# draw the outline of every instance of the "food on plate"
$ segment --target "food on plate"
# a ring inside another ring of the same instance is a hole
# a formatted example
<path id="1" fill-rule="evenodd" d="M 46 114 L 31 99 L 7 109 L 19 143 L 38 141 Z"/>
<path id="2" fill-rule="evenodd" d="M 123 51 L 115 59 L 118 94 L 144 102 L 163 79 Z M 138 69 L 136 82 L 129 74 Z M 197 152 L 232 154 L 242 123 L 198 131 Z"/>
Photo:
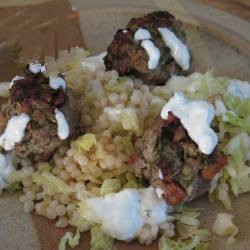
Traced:
<path id="1" fill-rule="evenodd" d="M 183 202 L 189 201 L 203 194 L 209 190 L 211 179 L 227 164 L 226 156 L 218 151 L 216 147 L 218 140 L 216 133 L 209 127 L 211 122 L 214 117 L 214 111 L 213 106 L 203 101 L 191 101 L 185 97 L 180 93 L 176 93 L 162 109 L 162 117 L 158 117 L 151 127 L 144 131 L 143 136 L 136 141 L 134 151 L 130 156 L 129 162 L 136 171 L 144 175 L 156 189 L 157 193 L 165 198 L 168 204 L 177 205 Z"/>
<path id="2" fill-rule="evenodd" d="M 73 247 L 79 243 L 80 232 L 91 231 L 91 250 L 104 249 L 111 250 L 115 239 L 126 241 L 137 239 L 142 244 L 150 245 L 160 233 L 159 250 L 174 249 L 207 249 L 211 233 L 200 223 L 198 210 L 186 207 L 188 202 L 208 191 L 211 199 L 221 201 L 226 208 L 231 208 L 231 197 L 250 191 L 249 169 L 250 130 L 249 126 L 250 108 L 250 83 L 225 77 L 214 77 L 211 71 L 204 73 L 195 72 L 187 76 L 179 76 L 175 74 L 188 74 L 192 68 L 190 55 L 178 22 L 168 12 L 155 12 L 144 17 L 131 20 L 125 29 L 118 32 L 108 51 L 96 56 L 89 56 L 88 52 L 79 48 L 73 48 L 69 51 L 60 52 L 58 60 L 46 59 L 46 68 L 39 63 L 29 64 L 23 74 L 14 78 L 10 84 L 10 93 L 9 102 L 1 106 L 0 123 L 1 127 L 0 144 L 2 148 L 0 155 L 0 191 L 7 190 L 11 192 L 22 189 L 20 200 L 24 205 L 24 210 L 28 213 L 34 210 L 37 214 L 55 221 L 56 227 L 65 228 L 69 225 L 76 227 L 76 235 L 68 231 L 59 243 L 59 250 L 65 249 L 66 245 Z M 222 214 L 215 221 L 213 231 L 220 235 L 230 236 L 229 243 L 234 243 L 238 228 L 233 224 L 231 215 Z M 6 83 L 0 87 L 0 96 L 6 96 Z M 119 44 L 119 36 L 132 43 Z M 154 44 L 153 54 L 147 55 Z M 173 45 L 179 49 L 174 54 Z M 121 53 L 122 57 L 116 57 L 115 53 Z M 127 76 L 131 74 L 139 78 Z M 164 86 L 154 86 L 156 83 Z"/>
<path id="3" fill-rule="evenodd" d="M 17 156 L 24 158 L 30 158 L 36 161 L 41 160 L 47 160 L 51 158 L 54 153 L 59 147 L 67 142 L 70 138 L 76 134 L 77 130 L 79 111 L 78 113 L 76 102 L 70 91 L 67 87 L 66 82 L 61 76 L 52 76 L 49 78 L 44 75 L 45 67 L 40 64 L 32 64 L 28 65 L 22 76 L 16 76 L 12 81 L 10 87 L 10 96 L 8 104 L 2 111 L 1 115 L 3 122 L 1 124 L 1 131 L 0 144 L 6 151 L 13 150 Z"/>
<path id="4" fill-rule="evenodd" d="M 212 232 L 220 236 L 228 236 L 228 243 L 231 244 L 235 242 L 237 240 L 233 237 L 235 237 L 239 230 L 235 225 L 233 222 L 233 217 L 231 214 L 225 213 L 218 213 L 212 227 Z"/>
<path id="5" fill-rule="evenodd" d="M 104 60 L 107 70 L 115 69 L 120 75 L 133 75 L 138 78 L 143 80 L 144 84 L 157 85 L 164 85 L 167 80 L 173 75 L 188 75 L 192 70 L 192 61 L 189 49 L 186 43 L 185 34 L 180 21 L 176 20 L 175 17 L 166 11 L 157 11 L 146 15 L 144 17 L 134 18 L 130 20 L 125 29 L 119 29 L 116 33 L 113 40 L 107 50 L 107 54 L 104 58 Z"/>

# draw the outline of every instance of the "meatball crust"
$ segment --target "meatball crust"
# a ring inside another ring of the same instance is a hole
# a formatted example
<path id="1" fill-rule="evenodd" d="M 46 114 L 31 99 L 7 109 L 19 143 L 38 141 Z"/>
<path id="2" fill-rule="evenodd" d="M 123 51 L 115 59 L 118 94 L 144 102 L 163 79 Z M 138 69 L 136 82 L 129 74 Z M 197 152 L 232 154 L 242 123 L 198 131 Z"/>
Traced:
<path id="1" fill-rule="evenodd" d="M 186 43 L 185 33 L 182 29 L 181 22 L 176 20 L 174 16 L 165 11 L 158 11 L 149 14 L 143 17 L 131 19 L 127 25 L 125 30 L 118 30 L 107 50 L 107 54 L 104 58 L 104 62 L 107 70 L 116 69 L 121 76 L 128 75 L 132 75 L 143 80 L 145 84 L 158 85 L 162 85 L 173 75 L 187 75 L 192 71 L 191 66 L 189 70 L 185 71 L 179 66 L 171 55 L 170 50 L 165 44 L 158 29 L 160 27 L 165 27 L 169 29 L 184 43 Z M 158 65 L 153 71 L 148 68 L 148 55 L 140 43 L 134 40 L 134 33 L 140 28 L 144 28 L 150 32 L 152 39 L 151 39 L 157 48 L 159 48 L 161 55 Z"/>
<path id="2" fill-rule="evenodd" d="M 198 149 L 198 147 L 191 139 L 179 119 L 169 112 L 168 119 L 164 120 L 159 117 L 151 127 L 145 131 L 142 137 L 135 142 L 135 148 L 129 159 L 129 164 L 134 168 L 136 172 L 145 176 L 155 188 L 159 188 L 163 193 L 163 195 L 167 202 L 172 205 L 177 205 L 183 202 L 191 200 L 203 194 L 209 190 L 211 180 L 225 165 L 227 161 L 226 156 L 219 153 L 217 149 L 216 149 L 209 155 L 202 154 Z"/>
<path id="3" fill-rule="evenodd" d="M 25 134 L 21 142 L 15 145 L 15 149 L 14 150 L 15 154 L 22 158 L 28 157 L 36 161 L 41 160 L 48 160 L 60 146 L 67 142 L 69 138 L 75 135 L 78 122 L 79 113 L 76 107 L 76 101 L 71 94 L 69 89 L 64 90 L 63 88 L 54 89 L 49 86 L 49 80 L 42 72 L 35 74 L 30 71 L 29 72 L 28 67 L 24 70 L 23 79 L 15 80 L 10 90 L 10 96 L 8 105 L 5 112 L 8 120 L 14 115 L 18 115 L 22 113 L 29 115 L 30 120 L 26 127 Z M 57 107 L 64 115 L 69 127 L 69 137 L 63 140 L 58 137 L 58 125 L 55 116 L 55 110 Z"/>

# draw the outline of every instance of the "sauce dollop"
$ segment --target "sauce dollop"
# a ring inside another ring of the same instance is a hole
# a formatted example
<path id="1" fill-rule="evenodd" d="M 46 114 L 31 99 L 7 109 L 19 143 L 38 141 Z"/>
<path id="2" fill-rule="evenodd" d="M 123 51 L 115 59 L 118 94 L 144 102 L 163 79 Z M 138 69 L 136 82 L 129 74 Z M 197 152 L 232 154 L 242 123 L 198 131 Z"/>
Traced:
<path id="1" fill-rule="evenodd" d="M 66 139 L 69 135 L 69 126 L 64 115 L 61 111 L 56 108 L 55 111 L 55 116 L 58 126 L 58 134 L 59 138 L 63 140 L 64 139 Z"/>
<path id="2" fill-rule="evenodd" d="M 171 53 L 171 54 L 177 63 L 181 66 L 183 70 L 188 70 L 189 68 L 190 60 L 190 56 L 188 48 L 172 31 L 167 28 L 163 27 L 165 28 L 158 28 L 158 32 L 159 31 L 166 46 L 167 47 L 170 49 Z"/>
<path id="3" fill-rule="evenodd" d="M 21 142 L 24 136 L 26 127 L 29 121 L 30 121 L 30 118 L 27 114 L 23 113 L 19 114 L 21 115 L 17 115 L 10 118 L 7 124 L 5 131 L 0 137 L 0 145 L 7 151 L 14 149 L 16 143 L 17 143 Z"/>
<path id="4" fill-rule="evenodd" d="M 158 225 L 165 222 L 167 219 L 167 214 L 170 208 L 163 199 L 159 199 L 155 191 L 152 187 L 143 189 L 125 189 L 117 193 L 111 193 L 104 196 L 105 197 L 91 198 L 86 200 L 88 207 L 90 208 L 101 223 L 104 232 L 114 238 L 127 241 L 137 237 L 144 225 Z"/>
<path id="5" fill-rule="evenodd" d="M 250 98 L 250 83 L 246 81 L 242 81 L 234 79 L 232 81 L 231 79 L 227 88 L 227 92 L 233 95 L 234 96 L 239 97 L 241 99 L 245 99 Z"/>
<path id="6" fill-rule="evenodd" d="M 215 111 L 213 105 L 205 101 L 198 100 L 191 100 L 187 98 L 180 92 L 176 92 L 172 98 L 166 103 L 161 112 L 161 117 L 166 120 L 169 112 L 172 112 L 175 116 L 179 118 L 182 124 L 187 131 L 192 140 L 197 144 L 201 152 L 208 155 L 212 153 L 218 142 L 218 138 L 216 134 L 210 127 L 212 121 L 215 115 Z"/>

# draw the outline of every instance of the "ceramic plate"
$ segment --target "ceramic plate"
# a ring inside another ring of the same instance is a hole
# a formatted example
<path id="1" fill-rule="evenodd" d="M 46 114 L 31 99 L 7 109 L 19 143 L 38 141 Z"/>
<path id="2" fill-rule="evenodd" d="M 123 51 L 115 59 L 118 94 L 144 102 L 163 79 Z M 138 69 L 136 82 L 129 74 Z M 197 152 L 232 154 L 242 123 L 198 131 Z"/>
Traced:
<path id="1" fill-rule="evenodd" d="M 224 75 L 245 80 L 250 80 L 250 23 L 226 12 L 191 1 L 159 0 L 133 0 L 125 1 L 119 0 L 107 1 L 82 1 L 78 0 L 60 1 L 37 1 L 35 5 L 29 5 L 32 1 L 16 1 L 3 1 L 3 6 L 0 10 L 0 28 L 1 32 L 0 39 L 0 80 L 9 80 L 18 70 L 12 55 L 5 48 L 11 44 L 17 44 L 22 49 L 19 54 L 19 60 L 23 61 L 34 58 L 41 58 L 48 55 L 56 57 L 59 49 L 68 49 L 72 46 L 83 46 L 93 53 L 104 51 L 118 28 L 123 28 L 130 19 L 155 10 L 167 10 L 171 12 L 184 22 L 189 44 L 193 53 L 195 70 L 203 72 L 208 69 L 213 69 L 216 75 Z M 0 239 L 1 245 L 0 249 L 11 250 L 17 249 L 22 250 L 52 250 L 57 249 L 57 245 L 61 236 L 65 233 L 65 229 L 55 228 L 54 222 L 38 216 L 24 214 L 22 206 L 18 201 L 18 195 L 11 196 L 4 194 L 0 199 Z M 239 243 L 231 248 L 227 247 L 225 249 L 250 249 L 250 242 L 249 236 L 250 228 L 250 218 L 249 214 L 250 204 L 250 194 L 244 194 L 233 203 L 233 213 L 240 231 L 237 237 Z M 218 212 L 224 211 L 220 204 L 210 204 L 206 196 L 190 204 L 193 206 L 202 208 L 202 220 L 205 226 L 210 227 Z M 129 243 L 116 242 L 114 248 L 118 250 L 133 249 L 157 249 L 157 242 L 147 247 L 141 246 L 135 242 Z M 214 236 L 210 248 L 215 250 L 225 248 L 225 240 Z M 89 250 L 89 236 L 87 232 L 81 239 L 81 245 L 75 249 Z M 17 7 L 8 7 L 8 2 Z M 22 2 L 22 6 L 18 6 L 20 2 Z"/>

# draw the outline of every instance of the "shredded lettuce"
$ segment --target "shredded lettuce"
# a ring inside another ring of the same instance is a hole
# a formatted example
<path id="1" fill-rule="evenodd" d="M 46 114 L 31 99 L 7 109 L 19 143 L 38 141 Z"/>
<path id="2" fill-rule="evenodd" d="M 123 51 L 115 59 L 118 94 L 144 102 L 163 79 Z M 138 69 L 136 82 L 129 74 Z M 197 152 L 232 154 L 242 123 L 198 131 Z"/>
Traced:
<path id="1" fill-rule="evenodd" d="M 177 230 L 180 236 L 180 239 L 184 239 L 185 240 L 190 238 L 196 235 L 198 235 L 200 240 L 205 241 L 209 240 L 210 232 L 204 228 L 200 228 L 200 222 L 198 218 L 200 215 L 200 213 L 198 209 L 189 208 L 183 207 L 180 212 L 176 214 L 173 214 L 174 219 L 175 217 Z"/>
<path id="2" fill-rule="evenodd" d="M 21 190 L 22 188 L 21 183 L 20 181 L 16 181 L 11 183 L 10 183 L 7 188 L 6 187 L 7 192 L 12 193 L 14 193 Z"/>
<path id="3" fill-rule="evenodd" d="M 132 152 L 134 147 L 132 141 L 131 135 L 127 135 L 129 136 L 123 136 L 122 138 L 122 142 L 121 140 L 124 150 L 128 156 L 131 152 Z"/>
<path id="4" fill-rule="evenodd" d="M 68 85 L 73 91 L 73 94 L 78 97 L 80 97 L 83 93 L 84 95 L 85 87 L 84 81 L 85 82 L 87 76 L 85 74 L 81 74 L 81 77 L 79 77 L 79 70 L 81 67 L 81 61 L 85 58 L 90 54 L 89 52 L 83 49 L 77 48 L 76 53 L 74 56 L 73 60 L 68 61 L 68 59 L 65 63 L 65 61 L 59 62 L 60 67 L 59 71 L 64 74 Z M 58 72 L 58 70 L 55 71 Z M 47 62 L 46 65 L 47 67 Z"/>
<path id="5" fill-rule="evenodd" d="M 182 208 L 184 209 L 180 212 L 182 213 L 174 214 L 175 219 L 180 222 L 184 224 L 192 226 L 196 226 L 196 227 L 200 225 L 200 222 L 198 218 L 200 216 L 200 212 L 196 209 L 188 208 Z"/>
<path id="6" fill-rule="evenodd" d="M 92 223 L 98 223 L 98 220 L 97 219 L 90 208 L 88 207 L 86 202 L 79 202 L 78 205 L 78 211 L 79 215 L 87 221 L 91 222 Z"/>
<path id="7" fill-rule="evenodd" d="M 75 146 L 79 149 L 82 149 L 86 151 L 89 151 L 93 145 L 94 146 L 96 144 L 96 140 L 95 135 L 91 133 L 86 133 L 88 134 L 85 134 L 79 137 L 73 142 Z"/>
<path id="8" fill-rule="evenodd" d="M 75 246 L 79 245 L 80 235 L 80 233 L 77 229 L 77 232 L 75 236 L 72 235 L 74 234 L 70 232 L 66 232 L 64 236 L 61 238 L 58 248 L 58 250 L 65 250 L 67 244 L 72 248 L 77 247 Z"/>
<path id="9" fill-rule="evenodd" d="M 89 230 L 93 225 L 93 222 L 86 220 L 79 211 L 78 209 L 75 211 L 74 211 L 72 216 L 69 221 L 69 224 L 76 227 L 80 232 L 84 232 Z"/>
<path id="10" fill-rule="evenodd" d="M 101 229 L 100 226 L 95 226 L 91 228 L 91 250 L 112 250 L 113 243 L 114 239 L 105 234 Z"/>
<path id="11" fill-rule="evenodd" d="M 138 117 L 134 109 L 128 108 L 126 108 L 121 111 L 120 117 L 122 125 L 125 130 L 130 130 L 136 132 L 136 133 L 139 132 L 139 126 L 140 128 L 139 121 Z"/>
<path id="12" fill-rule="evenodd" d="M 124 130 L 132 131 L 134 132 L 138 135 L 140 132 L 140 125 L 138 116 L 135 110 L 131 108 L 120 108 L 106 107 L 104 110 L 108 117 L 111 122 L 120 122 Z"/>
<path id="13" fill-rule="evenodd" d="M 88 231 L 92 227 L 97 223 L 99 223 L 99 222 L 95 216 L 90 208 L 88 207 L 86 202 L 85 202 L 82 201 L 77 204 L 78 205 L 77 209 L 73 212 L 72 218 L 69 220 L 69 224 L 76 227 L 80 232 Z"/>
<path id="14" fill-rule="evenodd" d="M 238 196 L 238 194 L 250 191 L 250 167 L 246 165 L 245 161 L 249 160 L 250 138 L 246 132 L 243 132 L 239 134 L 230 139 L 223 149 L 223 151 L 227 156 L 228 154 L 228 165 L 226 166 L 226 170 L 229 176 L 227 180 L 229 183 L 234 194 L 234 195 Z"/>
<path id="15" fill-rule="evenodd" d="M 178 233 L 179 233 L 181 239 L 188 239 L 194 236 L 194 235 L 198 235 L 202 241 L 208 241 L 211 234 L 208 230 L 203 228 L 199 228 L 195 226 L 191 226 L 180 222 L 178 221 L 176 225 Z"/>
<path id="16" fill-rule="evenodd" d="M 156 96 L 154 97 L 153 97 L 150 103 L 149 108 L 149 116 L 154 118 L 155 117 L 159 115 L 163 106 L 167 103 L 166 102 L 164 99 L 157 96 Z"/>
<path id="17" fill-rule="evenodd" d="M 191 98 L 196 99 L 207 99 L 207 98 L 215 96 L 219 94 L 223 95 L 226 91 L 226 88 L 229 82 L 229 79 L 225 77 L 215 77 L 213 76 L 213 72 L 210 70 L 203 75 L 192 84 L 192 88 L 185 92 L 186 95 Z"/>
<path id="18" fill-rule="evenodd" d="M 239 231 L 238 229 L 233 222 L 233 216 L 229 214 L 225 213 L 218 213 L 212 227 L 212 232 L 220 236 L 229 237 L 228 240 L 228 244 L 232 244 L 236 242 L 235 236 L 238 232 Z"/>
<path id="19" fill-rule="evenodd" d="M 33 175 L 33 183 L 34 181 L 37 185 L 41 185 L 44 187 L 49 188 L 52 192 L 57 193 L 63 193 L 68 194 L 73 192 L 73 189 L 61 179 L 55 176 L 46 170 L 41 173 L 37 173 Z"/>
<path id="20" fill-rule="evenodd" d="M 183 241 L 180 240 L 176 241 L 173 240 L 164 235 L 160 238 L 159 245 L 159 250 L 207 250 L 208 244 L 201 242 L 201 241 L 198 235 L 193 236 L 191 239 Z"/>
<path id="21" fill-rule="evenodd" d="M 160 241 L 160 250 L 164 250 L 171 249 L 175 250 L 200 249 L 207 249 L 208 244 L 204 241 L 208 241 L 210 237 L 210 232 L 206 229 L 200 227 L 200 222 L 198 218 L 200 214 L 199 210 L 185 207 L 178 207 L 176 213 L 172 214 L 173 218 L 176 222 L 176 228 L 178 232 L 179 236 L 178 242 L 168 238 L 167 235 L 163 235 Z"/>
<path id="22" fill-rule="evenodd" d="M 24 177 L 24 175 L 22 171 L 21 170 L 17 170 L 17 171 L 12 172 L 7 178 L 8 183 L 21 182 L 21 181 Z"/>
<path id="23" fill-rule="evenodd" d="M 228 182 L 222 178 L 221 181 L 221 182 L 216 188 L 216 192 L 213 194 L 217 195 L 215 197 L 222 202 L 222 203 L 227 210 L 231 210 L 232 208 L 231 202 L 229 189 L 229 185 L 225 182 Z M 224 168 L 223 175 L 223 176 L 228 175 L 226 170 Z M 233 190 L 234 193 L 234 188 L 232 188 Z"/>
<path id="24" fill-rule="evenodd" d="M 137 189 L 145 187 L 145 183 L 143 183 L 142 179 L 137 178 L 131 173 L 129 172 L 125 174 L 125 176 L 127 180 L 127 182 L 123 185 L 122 189 L 129 188 Z"/>
<path id="25" fill-rule="evenodd" d="M 223 96 L 223 99 L 228 109 L 232 111 L 241 117 L 250 116 L 250 98 L 241 99 L 240 97 L 234 96 L 231 94 L 227 94 Z"/>
<path id="26" fill-rule="evenodd" d="M 225 122 L 230 123 L 230 124 L 239 128 L 241 128 L 245 130 L 250 134 L 250 116 L 246 116 L 243 118 L 239 117 L 237 114 L 232 111 L 226 111 L 224 115 L 223 116 Z"/>
<path id="27" fill-rule="evenodd" d="M 231 192 L 237 197 L 241 193 L 250 191 L 250 168 L 247 162 L 250 158 L 250 136 L 249 138 L 250 130 L 250 98 L 242 99 L 227 92 L 225 95 L 222 95 L 226 110 L 218 119 L 219 123 L 219 136 L 223 144 L 219 146 L 223 153 L 227 155 L 227 164 L 223 170 L 223 174 L 219 181 L 220 184 L 216 187 L 215 193 L 217 197 L 227 209 L 231 209 L 231 205 L 230 196 Z"/>
<path id="28" fill-rule="evenodd" d="M 123 189 L 128 188 L 136 189 L 144 187 L 143 186 L 139 184 L 141 183 L 139 183 L 134 180 L 128 180 L 128 181 L 123 187 Z"/>
<path id="29" fill-rule="evenodd" d="M 10 86 L 10 82 L 1 82 L 0 85 L 0 97 L 7 98 L 10 96 L 10 91 L 9 93 Z"/>
<path id="30" fill-rule="evenodd" d="M 117 179 L 105 179 L 101 187 L 100 192 L 101 195 L 104 195 L 108 193 L 114 192 L 118 192 L 121 188 L 121 182 Z"/>

